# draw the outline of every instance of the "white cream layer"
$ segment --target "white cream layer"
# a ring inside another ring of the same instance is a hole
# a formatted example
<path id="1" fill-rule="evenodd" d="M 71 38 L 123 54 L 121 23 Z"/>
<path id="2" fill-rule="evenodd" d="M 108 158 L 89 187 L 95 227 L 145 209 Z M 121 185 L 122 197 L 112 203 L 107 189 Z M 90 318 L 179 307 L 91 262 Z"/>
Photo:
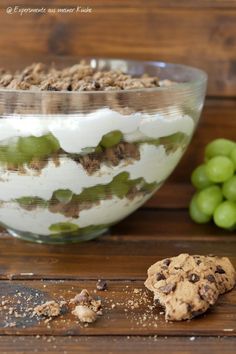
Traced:
<path id="1" fill-rule="evenodd" d="M 142 144 L 140 147 L 140 160 L 131 162 L 129 164 L 125 161 L 121 162 L 117 167 L 109 167 L 104 164 L 97 172 L 90 176 L 81 165 L 68 158 L 61 159 L 61 165 L 56 167 L 53 162 L 49 162 L 47 166 L 42 170 L 39 176 L 31 169 L 27 169 L 27 174 L 21 175 L 13 171 L 6 171 L 4 168 L 0 169 L 0 201 L 7 201 L 25 196 L 36 196 L 49 201 L 54 191 L 58 189 L 70 189 L 73 193 L 80 194 L 83 189 L 99 184 L 106 184 L 112 181 L 115 176 L 124 171 L 129 172 L 131 179 L 143 177 L 147 183 L 160 182 L 167 178 L 175 167 L 182 156 L 183 152 L 180 148 L 173 153 L 167 155 L 163 146 L 156 146 L 148 144 Z"/>
<path id="2" fill-rule="evenodd" d="M 79 225 L 80 228 L 93 225 L 109 224 L 120 220 L 131 213 L 147 200 L 149 196 L 144 198 L 140 196 L 131 201 L 125 198 L 121 199 L 114 197 L 112 199 L 103 201 L 98 205 L 94 206 L 90 209 L 81 211 L 78 219 L 67 218 L 61 214 L 55 214 L 46 209 L 38 209 L 30 211 L 25 210 L 16 204 L 10 203 L 0 205 L 0 221 L 8 227 L 18 231 L 29 232 L 41 235 L 48 235 L 53 233 L 48 228 L 53 224 L 63 222 L 70 222 Z"/>
<path id="3" fill-rule="evenodd" d="M 5 143 L 9 138 L 33 136 L 38 137 L 50 133 L 52 133 L 58 140 L 62 149 L 69 153 L 81 153 L 83 149 L 90 147 L 96 147 L 99 143 L 103 135 L 115 130 L 120 130 L 124 135 L 124 139 L 129 142 L 151 138 L 157 138 L 170 135 L 178 132 L 182 132 L 191 136 L 194 129 L 194 121 L 190 116 L 184 115 L 178 107 L 172 106 L 158 111 L 154 114 L 148 114 L 139 112 L 128 115 L 123 115 L 108 108 L 100 109 L 94 112 L 84 115 L 79 114 L 75 115 L 56 115 L 52 116 L 48 115 L 42 116 L 14 116 L 0 119 L 0 145 Z"/>

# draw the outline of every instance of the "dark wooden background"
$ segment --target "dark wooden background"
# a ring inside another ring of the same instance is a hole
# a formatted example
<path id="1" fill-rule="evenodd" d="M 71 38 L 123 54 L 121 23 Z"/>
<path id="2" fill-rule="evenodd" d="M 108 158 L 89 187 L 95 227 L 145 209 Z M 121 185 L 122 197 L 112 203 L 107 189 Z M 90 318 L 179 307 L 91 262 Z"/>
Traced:
<path id="1" fill-rule="evenodd" d="M 0 290 L 4 291 L 9 277 L 14 280 L 10 282 L 12 289 L 21 285 L 42 289 L 42 279 L 47 288 L 47 294 L 51 299 L 60 289 L 61 281 L 66 281 L 62 288 L 64 292 L 72 286 L 91 287 L 99 276 L 110 279 L 112 292 L 106 295 L 119 300 L 125 280 L 131 289 L 141 287 L 148 265 L 163 257 L 175 255 L 183 250 L 192 253 L 215 253 L 230 256 L 236 266 L 236 250 L 235 235 L 229 234 L 210 225 L 204 226 L 196 225 L 188 218 L 187 207 L 193 190 L 189 182 L 191 171 L 202 160 L 204 144 L 216 137 L 236 138 L 236 0 L 110 0 L 68 1 L 64 0 L 16 1 L 0 0 L 0 66 L 16 69 L 34 61 L 75 63 L 79 57 L 88 56 L 114 57 L 175 62 L 189 64 L 206 70 L 209 76 L 208 94 L 200 125 L 186 154 L 173 175 L 159 193 L 140 210 L 114 228 L 111 235 L 94 242 L 81 245 L 66 246 L 62 249 L 55 246 L 35 245 L 14 240 L 2 231 L 0 247 Z M 112 312 L 110 323 L 106 315 L 103 321 L 87 329 L 65 328 L 62 320 L 50 330 L 37 323 L 33 328 L 0 329 L 0 350 L 5 353 L 33 353 L 32 348 L 41 352 L 57 353 L 61 352 L 110 353 L 155 353 L 208 353 L 213 350 L 217 353 L 235 353 L 235 339 L 236 323 L 235 300 L 235 290 L 222 299 L 218 307 L 207 316 L 192 323 L 168 326 L 161 320 L 157 328 L 150 322 L 147 328 L 131 327 L 129 320 L 124 320 L 119 309 Z M 88 6 L 92 8 L 92 13 L 60 14 L 6 14 L 6 7 L 43 7 L 50 8 Z M 56 350 L 54 340 L 47 341 L 48 336 L 58 334 Z M 68 337 L 69 333 L 87 335 L 84 337 Z M 197 341 L 189 341 L 190 336 L 200 336 Z M 35 338 L 36 333 L 47 336 L 39 339 Z M 155 339 L 148 337 L 154 334 L 159 336 Z M 225 327 L 234 331 L 224 332 Z M 131 337 L 138 334 L 144 337 Z M 27 277 L 26 272 L 33 272 Z"/>

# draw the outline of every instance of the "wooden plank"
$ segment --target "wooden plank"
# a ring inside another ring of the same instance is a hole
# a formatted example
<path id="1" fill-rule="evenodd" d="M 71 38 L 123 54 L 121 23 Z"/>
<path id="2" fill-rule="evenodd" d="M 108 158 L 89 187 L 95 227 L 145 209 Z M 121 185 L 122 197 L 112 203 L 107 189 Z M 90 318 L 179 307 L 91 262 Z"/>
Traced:
<path id="1" fill-rule="evenodd" d="M 0 247 L 0 279 L 6 279 L 10 278 L 17 279 L 25 278 L 40 279 L 95 279 L 99 278 L 118 279 L 145 279 L 147 268 L 156 261 L 162 258 L 176 255 L 183 252 L 199 254 L 214 254 L 228 256 L 236 264 L 236 239 L 232 233 L 228 233 L 217 228 L 213 225 L 196 225 L 191 222 L 186 211 L 140 210 L 113 228 L 111 234 L 91 242 L 60 246 L 35 244 L 17 240 L 2 233 Z"/>
<path id="2" fill-rule="evenodd" d="M 144 4 L 144 0 L 114 0 L 110 1 L 98 0 L 89 0 L 89 6 L 93 8 L 114 8 L 120 7 L 129 9 L 130 7 L 133 8 L 145 7 L 152 8 L 156 6 L 161 7 L 170 8 L 231 8 L 235 8 L 236 6 L 235 0 L 198 0 L 197 2 L 194 0 L 150 0 Z M 29 7 L 50 7 L 48 8 L 56 7 L 56 8 L 69 6 L 68 7 L 78 6 L 77 0 L 70 0 L 70 5 L 64 0 L 41 0 L 37 2 L 37 6 L 36 5 L 32 6 L 32 0 L 17 0 L 14 4 L 25 8 Z M 9 6 L 9 0 L 1 0 L 0 8 L 4 9 Z M 79 4 L 82 6 L 88 6 L 88 0 L 81 0 Z"/>
<path id="3" fill-rule="evenodd" d="M 28 336 L 18 337 L 9 336 L 11 337 L 0 337 L 0 344 L 4 354 L 15 354 L 15 348 L 18 348 L 19 354 L 24 353 L 32 353 L 32 348 L 34 348 L 34 352 L 46 352 L 52 354 L 62 353 L 65 354 L 76 354 L 80 352 L 84 354 L 88 354 L 92 353 L 103 354 L 108 352 L 113 354 L 124 353 L 151 353 L 166 354 L 167 351 L 173 354 L 208 354 L 210 350 L 216 354 L 220 354 L 224 352 L 228 354 L 235 353 L 235 346 L 236 340 L 233 338 L 206 338 L 198 337 L 193 341 L 188 338 L 176 337 L 152 337 L 148 338 L 144 337 L 137 337 L 133 336 L 129 337 L 114 336 L 110 337 L 73 337 L 69 338 L 65 337 L 49 337 L 37 338 Z"/>
<path id="4" fill-rule="evenodd" d="M 34 353 L 63 354 L 79 354 L 77 353 L 89 354 L 94 353 L 99 354 L 110 353 L 114 354 L 129 353 L 151 353 L 166 354 L 167 352 L 173 354 L 209 354 L 210 351 L 216 354 L 228 353 L 226 354 L 235 354 L 236 339 L 228 337 L 213 338 L 197 337 L 186 337 L 158 337 L 152 336 L 148 337 L 132 336 L 113 336 L 105 337 L 101 336 L 65 337 L 59 337 L 47 336 L 36 338 L 33 336 L 0 336 L 0 346 L 3 354 L 15 354 L 17 349 L 18 354 L 28 353 L 32 354 L 32 349 Z"/>
<path id="5" fill-rule="evenodd" d="M 153 301 L 152 294 L 144 288 L 143 282 L 134 281 L 130 282 L 118 281 L 108 282 L 108 291 L 98 292 L 94 281 L 63 281 L 0 281 L 0 299 L 5 302 L 1 309 L 0 318 L 0 334 L 17 335 L 87 335 L 133 335 L 182 336 L 235 336 L 236 330 L 236 312 L 235 308 L 236 290 L 231 291 L 218 299 L 217 305 L 211 308 L 208 313 L 191 321 L 187 321 L 168 323 L 164 320 L 163 310 L 159 305 L 152 309 Z M 37 305 L 49 300 L 62 301 L 68 301 L 84 288 L 102 300 L 103 306 L 103 315 L 94 323 L 87 326 L 81 325 L 71 312 L 74 306 L 64 308 L 62 315 L 49 322 L 45 323 L 45 319 L 32 316 L 33 308 Z"/>
<path id="6" fill-rule="evenodd" d="M 77 13 L 69 14 L 26 14 L 21 16 L 19 13 L 7 14 L 4 6 L 1 11 L 0 34 L 0 47 L 5 49 L 1 55 L 0 65 L 16 68 L 21 67 L 34 61 L 38 61 L 71 63 L 77 61 L 78 57 L 91 56 L 119 57 L 148 60 L 157 60 L 184 63 L 199 67 L 207 71 L 209 75 L 209 81 L 208 94 L 218 96 L 235 96 L 236 81 L 235 70 L 236 56 L 235 52 L 236 32 L 235 22 L 236 18 L 236 10 L 232 2 L 226 2 L 225 9 L 222 2 L 217 1 L 214 7 L 209 7 L 214 1 L 207 1 L 208 6 L 190 8 L 186 1 L 178 7 L 178 2 L 169 1 L 164 8 L 164 0 L 159 4 L 153 1 L 148 6 L 146 1 L 116 1 L 111 7 L 111 1 L 106 0 L 90 2 L 93 10 L 90 14 Z M 68 6 L 67 1 L 54 1 L 49 4 L 53 6 Z M 32 2 L 22 2 L 18 4 L 32 6 Z M 191 5 L 198 2 L 191 1 Z M 42 2 L 43 6 L 47 2 Z"/>

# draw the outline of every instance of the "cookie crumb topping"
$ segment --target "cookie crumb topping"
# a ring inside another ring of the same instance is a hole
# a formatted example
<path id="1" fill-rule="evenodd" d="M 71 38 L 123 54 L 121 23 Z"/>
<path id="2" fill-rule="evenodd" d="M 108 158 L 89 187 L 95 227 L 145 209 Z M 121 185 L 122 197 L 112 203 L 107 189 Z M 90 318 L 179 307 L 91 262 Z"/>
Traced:
<path id="1" fill-rule="evenodd" d="M 42 63 L 35 63 L 27 67 L 20 71 L 12 72 L 2 69 L 0 71 L 0 88 L 24 90 L 49 91 L 103 91 L 126 90 L 142 89 L 159 87 L 160 85 L 157 77 L 151 77 L 146 74 L 139 77 L 133 76 L 118 70 L 105 70 L 103 71 L 95 69 L 89 64 L 82 60 L 81 62 L 72 66 L 61 69 L 56 68 L 54 65 L 48 66 Z"/>

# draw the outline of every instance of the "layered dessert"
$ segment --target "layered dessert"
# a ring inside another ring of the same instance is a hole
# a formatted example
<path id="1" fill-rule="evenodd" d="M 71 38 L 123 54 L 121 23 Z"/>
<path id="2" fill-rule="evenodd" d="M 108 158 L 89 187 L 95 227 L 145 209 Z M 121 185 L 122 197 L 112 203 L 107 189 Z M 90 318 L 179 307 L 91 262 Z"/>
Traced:
<path id="1" fill-rule="evenodd" d="M 5 106 L 1 104 L 0 111 L 0 222 L 7 228 L 20 234 L 46 238 L 59 239 L 65 236 L 80 235 L 81 238 L 100 233 L 135 210 L 149 198 L 162 184 L 176 166 L 191 138 L 195 125 L 193 117 L 183 106 L 174 104 L 154 109 L 142 109 L 136 101 L 120 103 L 120 96 L 124 91 L 136 92 L 137 101 L 140 89 L 150 92 L 161 86 L 178 85 L 172 82 L 145 75 L 135 77 L 116 70 L 99 71 L 84 62 L 68 68 L 59 70 L 53 67 L 46 67 L 42 64 L 34 64 L 20 72 L 12 73 L 1 70 L 0 85 L 1 90 L 41 95 L 40 114 L 30 106 L 31 95 L 29 95 L 26 113 L 20 111 L 19 105 L 9 114 Z M 60 106 L 60 94 L 62 100 L 67 102 Z M 57 96 L 57 105 L 54 101 L 54 92 Z"/>

